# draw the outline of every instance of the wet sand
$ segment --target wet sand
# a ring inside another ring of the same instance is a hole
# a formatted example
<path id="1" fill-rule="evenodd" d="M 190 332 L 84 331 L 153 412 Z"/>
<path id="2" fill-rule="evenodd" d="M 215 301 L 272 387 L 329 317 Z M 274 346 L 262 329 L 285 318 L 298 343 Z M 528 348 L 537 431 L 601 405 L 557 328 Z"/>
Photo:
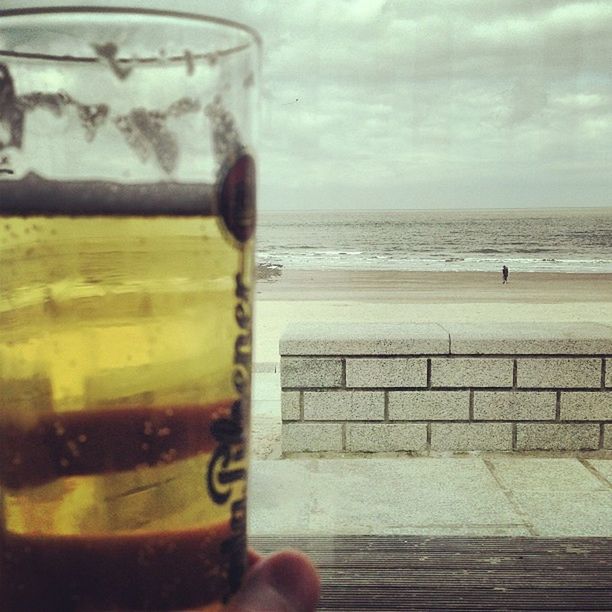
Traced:
<path id="1" fill-rule="evenodd" d="M 510 274 L 509 282 L 503 285 L 500 273 L 478 272 L 440 272 L 337 270 L 283 270 L 281 276 L 268 280 L 260 280 L 257 285 L 257 299 L 264 300 L 337 300 L 381 302 L 432 303 L 500 302 L 549 303 L 582 302 L 612 302 L 612 274 L 519 272 Z"/>

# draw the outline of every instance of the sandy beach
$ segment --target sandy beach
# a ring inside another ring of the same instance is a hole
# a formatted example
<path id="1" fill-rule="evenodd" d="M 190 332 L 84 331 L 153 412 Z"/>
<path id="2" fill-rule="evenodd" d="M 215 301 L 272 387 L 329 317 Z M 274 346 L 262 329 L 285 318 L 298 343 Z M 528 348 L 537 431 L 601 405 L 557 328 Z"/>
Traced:
<path id="1" fill-rule="evenodd" d="M 612 274 L 519 272 L 511 274 L 508 284 L 502 284 L 500 274 L 487 272 L 434 272 L 379 270 L 284 270 L 279 278 L 259 281 L 257 288 L 257 297 L 261 300 L 335 300 L 420 303 L 511 302 L 542 303 L 583 302 L 612 302 Z"/>
<path id="2" fill-rule="evenodd" d="M 278 340 L 286 327 L 295 321 L 385 321 L 394 322 L 489 321 L 504 322 L 533 321 L 592 321 L 612 324 L 612 274 L 566 273 L 510 273 L 509 283 L 503 286 L 500 274 L 483 272 L 431 272 L 340 270 L 284 270 L 280 276 L 267 280 L 259 280 L 256 289 L 254 341 L 255 347 L 255 363 L 262 368 L 270 367 L 278 361 Z"/>

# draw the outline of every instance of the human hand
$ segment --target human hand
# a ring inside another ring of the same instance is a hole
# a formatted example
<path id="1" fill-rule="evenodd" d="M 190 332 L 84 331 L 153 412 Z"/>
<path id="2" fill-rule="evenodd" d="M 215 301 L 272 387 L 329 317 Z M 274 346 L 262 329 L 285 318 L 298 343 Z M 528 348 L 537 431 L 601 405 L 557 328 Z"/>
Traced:
<path id="1" fill-rule="evenodd" d="M 264 559 L 256 553 L 249 553 L 250 568 L 247 573 L 240 591 L 229 602 L 226 612 L 314 612 L 319 599 L 320 579 L 311 561 L 304 554 L 294 551 L 282 551 Z"/>

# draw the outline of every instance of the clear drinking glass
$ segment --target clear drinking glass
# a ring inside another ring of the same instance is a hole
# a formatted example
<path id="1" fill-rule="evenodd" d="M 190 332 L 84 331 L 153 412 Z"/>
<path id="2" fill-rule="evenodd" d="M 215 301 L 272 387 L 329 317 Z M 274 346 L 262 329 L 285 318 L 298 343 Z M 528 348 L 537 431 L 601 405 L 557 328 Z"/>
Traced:
<path id="1" fill-rule="evenodd" d="M 259 74 L 259 37 L 247 27 L 219 19 L 167 11 L 109 8 L 51 8 L 0 11 L 0 365 L 1 609 L 26 611 L 219 609 L 239 586 L 246 561 L 246 478 L 251 359 L 251 307 L 255 202 L 254 120 Z"/>

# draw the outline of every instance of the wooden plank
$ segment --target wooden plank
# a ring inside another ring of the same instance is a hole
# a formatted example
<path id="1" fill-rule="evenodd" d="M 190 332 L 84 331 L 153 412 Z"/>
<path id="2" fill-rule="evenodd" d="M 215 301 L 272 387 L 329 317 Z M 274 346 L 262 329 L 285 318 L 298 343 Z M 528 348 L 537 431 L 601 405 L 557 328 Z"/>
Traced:
<path id="1" fill-rule="evenodd" d="M 344 536 L 266 536 L 252 537 L 249 544 L 264 554 L 284 548 L 295 548 L 303 551 L 313 559 L 320 571 L 322 582 L 321 612 L 342 610 L 353 612 L 371 610 L 384 611 L 414 610 L 612 610 L 612 538 L 454 537 L 388 536 Z"/>

